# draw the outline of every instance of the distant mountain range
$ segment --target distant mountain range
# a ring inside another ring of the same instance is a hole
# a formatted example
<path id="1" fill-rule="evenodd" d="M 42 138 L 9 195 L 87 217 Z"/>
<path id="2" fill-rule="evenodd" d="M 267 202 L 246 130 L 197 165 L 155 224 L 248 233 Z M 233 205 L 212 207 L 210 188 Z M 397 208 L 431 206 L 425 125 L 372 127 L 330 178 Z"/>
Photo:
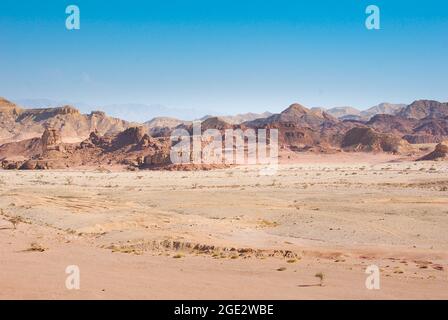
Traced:
<path id="1" fill-rule="evenodd" d="M 352 107 L 337 107 L 326 110 L 326 112 L 337 118 L 344 120 L 357 120 L 368 121 L 372 117 L 377 114 L 384 114 L 395 115 L 405 108 L 407 104 L 400 104 L 382 103 L 372 107 L 366 110 L 362 111 Z"/>
<path id="2" fill-rule="evenodd" d="M 134 122 L 142 122 L 146 119 L 151 119 L 157 117 L 170 117 L 191 120 L 198 119 L 204 115 L 212 112 L 209 110 L 205 110 L 182 108 L 172 108 L 157 104 L 148 105 L 146 104 L 133 103 L 113 104 L 97 106 L 92 109 L 92 105 L 87 104 L 83 102 L 74 102 L 63 100 L 39 99 L 17 99 L 12 101 L 13 102 L 25 108 L 42 108 L 61 107 L 67 105 L 74 106 L 79 109 L 82 113 L 89 113 L 93 110 L 100 110 L 107 113 L 110 116 Z"/>

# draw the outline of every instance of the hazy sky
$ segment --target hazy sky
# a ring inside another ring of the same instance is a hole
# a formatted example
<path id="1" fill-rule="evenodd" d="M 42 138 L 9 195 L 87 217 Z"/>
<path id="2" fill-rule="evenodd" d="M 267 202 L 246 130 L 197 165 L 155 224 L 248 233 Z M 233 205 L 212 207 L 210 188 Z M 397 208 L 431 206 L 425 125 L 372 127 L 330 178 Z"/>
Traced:
<path id="1" fill-rule="evenodd" d="M 0 95 L 11 99 L 28 98 L 46 98 L 58 100 L 81 101 L 95 105 L 130 103 L 158 104 L 174 108 L 196 108 L 215 111 L 222 114 L 255 111 L 280 111 L 294 101 L 310 107 L 328 107 L 350 105 L 363 109 L 382 102 L 408 103 L 421 98 L 448 101 L 448 0 L 407 1 L 393 0 L 378 1 L 348 0 L 303 0 L 206 0 L 110 1 L 74 0 L 70 1 L 0 0 Z M 81 30 L 69 31 L 65 29 L 65 7 L 70 4 L 78 5 L 81 12 Z M 381 10 L 381 30 L 367 30 L 365 26 L 365 10 L 368 4 L 376 4 Z"/>

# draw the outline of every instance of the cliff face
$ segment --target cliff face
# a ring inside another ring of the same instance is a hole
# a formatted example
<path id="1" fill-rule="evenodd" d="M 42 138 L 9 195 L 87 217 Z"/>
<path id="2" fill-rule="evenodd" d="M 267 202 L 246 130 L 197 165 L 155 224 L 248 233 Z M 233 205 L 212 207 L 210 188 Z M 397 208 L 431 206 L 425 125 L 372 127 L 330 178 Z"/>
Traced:
<path id="1" fill-rule="evenodd" d="M 43 134 L 46 128 L 52 128 L 60 133 L 62 141 L 71 142 L 78 142 L 83 140 L 89 136 L 90 132 L 97 130 L 101 134 L 120 132 L 132 125 L 129 122 L 115 118 L 109 117 L 103 112 L 92 112 L 90 115 L 82 114 L 75 108 L 71 106 L 67 106 L 55 108 L 31 109 L 24 109 L 3 98 L 0 98 L 0 144 L 9 142 L 18 141 L 39 137 Z"/>

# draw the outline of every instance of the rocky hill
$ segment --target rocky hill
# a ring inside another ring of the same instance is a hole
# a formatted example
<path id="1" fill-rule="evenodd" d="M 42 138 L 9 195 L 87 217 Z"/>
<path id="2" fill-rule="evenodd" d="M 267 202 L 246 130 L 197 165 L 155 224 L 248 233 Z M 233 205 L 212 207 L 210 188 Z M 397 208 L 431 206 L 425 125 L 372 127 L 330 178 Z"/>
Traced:
<path id="1" fill-rule="evenodd" d="M 405 118 L 421 120 L 425 118 L 443 118 L 448 116 L 448 103 L 442 103 L 437 101 L 429 100 L 418 100 L 409 105 L 402 110 L 398 114 L 399 116 Z"/>
<path id="2" fill-rule="evenodd" d="M 296 148 L 300 148 L 309 147 L 315 145 L 321 145 L 327 147 L 338 146 L 343 134 L 349 129 L 354 126 L 354 124 L 342 121 L 319 109 L 309 109 L 297 103 L 291 105 L 281 113 L 273 115 L 265 119 L 259 119 L 243 123 L 242 125 L 251 128 L 275 128 L 279 130 L 279 143 L 282 147 L 287 148 L 291 147 Z"/>
<path id="3" fill-rule="evenodd" d="M 383 114 L 379 114 L 372 117 L 366 124 L 368 126 L 380 132 L 387 133 L 395 134 L 401 136 L 413 133 L 413 129 L 418 123 L 418 121 L 414 119 L 409 119 L 402 117 L 393 115 Z"/>
<path id="4" fill-rule="evenodd" d="M 381 103 L 366 110 L 362 111 L 352 107 L 340 107 L 332 108 L 325 111 L 338 119 L 345 120 L 353 120 L 368 121 L 376 115 L 384 114 L 389 115 L 395 115 L 401 111 L 407 105 L 401 104 Z"/>
<path id="5" fill-rule="evenodd" d="M 448 104 L 427 100 L 420 100 L 414 102 L 403 109 L 396 115 L 386 115 L 384 114 L 376 115 L 369 120 L 366 125 L 380 132 L 394 134 L 403 138 L 411 143 L 435 143 L 440 142 L 448 138 Z"/>
<path id="6" fill-rule="evenodd" d="M 192 123 L 189 121 L 185 121 L 174 118 L 168 117 L 156 117 L 144 123 L 143 124 L 147 131 L 151 136 L 157 137 L 162 136 L 167 136 L 175 128 L 181 125 L 189 125 Z"/>
<path id="7" fill-rule="evenodd" d="M 351 129 L 345 134 L 341 144 L 341 147 L 347 151 L 356 151 L 379 152 L 390 152 L 398 154 L 409 152 L 412 150 L 408 142 L 392 134 L 380 133 L 370 128 L 364 127 L 356 127 Z"/>
<path id="8" fill-rule="evenodd" d="M 350 118 L 357 119 L 361 119 L 361 111 L 355 108 L 351 107 L 335 107 L 324 111 L 337 118 L 346 118 L 344 119 Z"/>
<path id="9" fill-rule="evenodd" d="M 402 109 L 406 107 L 406 106 L 407 105 L 403 104 L 379 103 L 381 104 L 372 107 L 366 110 L 361 112 L 361 116 L 366 119 L 368 120 L 372 117 L 376 115 L 382 114 L 391 115 L 395 115 L 401 111 Z"/>

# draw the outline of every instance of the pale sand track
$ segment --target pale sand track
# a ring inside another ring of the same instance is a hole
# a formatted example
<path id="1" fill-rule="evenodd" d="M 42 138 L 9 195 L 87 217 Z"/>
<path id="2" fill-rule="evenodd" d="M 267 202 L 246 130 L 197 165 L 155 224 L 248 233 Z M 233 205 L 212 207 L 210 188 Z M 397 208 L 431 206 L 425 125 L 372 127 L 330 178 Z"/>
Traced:
<path id="1" fill-rule="evenodd" d="M 365 155 L 348 161 L 325 163 L 320 159 L 293 164 L 282 164 L 276 176 L 259 176 L 259 167 L 239 167 L 223 170 L 192 172 L 173 172 L 151 171 L 102 173 L 89 171 L 0 171 L 0 244 L 0 298 L 210 298 L 214 299 L 253 298 L 277 299 L 342 298 L 448 298 L 448 164 L 441 162 L 412 162 L 380 163 Z M 81 267 L 81 291 L 70 291 L 65 288 L 65 267 L 71 263 Z M 371 291 L 365 288 L 365 267 L 376 263 L 381 269 L 381 290 Z M 14 231 L 8 218 L 19 215 L 24 221 Z M 33 242 L 47 249 L 43 252 L 26 252 Z M 320 281 L 313 275 L 324 272 L 324 286 L 315 286 Z"/>

